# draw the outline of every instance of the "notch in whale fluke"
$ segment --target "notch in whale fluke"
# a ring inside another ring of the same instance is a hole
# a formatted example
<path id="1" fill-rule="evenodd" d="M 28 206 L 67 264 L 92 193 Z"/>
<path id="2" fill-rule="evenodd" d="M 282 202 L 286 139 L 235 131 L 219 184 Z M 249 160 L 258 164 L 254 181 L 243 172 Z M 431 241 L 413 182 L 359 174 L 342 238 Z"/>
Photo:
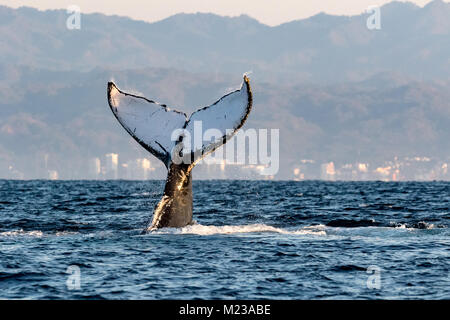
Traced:
<path id="1" fill-rule="evenodd" d="M 121 91 L 113 82 L 108 82 L 107 93 L 109 105 L 114 115 L 127 132 L 148 151 L 159 159 L 169 168 L 172 160 L 172 152 L 179 141 L 171 141 L 171 133 L 178 129 L 185 129 L 193 136 L 194 121 L 201 121 L 204 131 L 212 128 L 220 130 L 224 136 L 215 138 L 215 140 L 202 145 L 201 150 L 192 150 L 193 164 L 225 143 L 240 129 L 246 120 L 252 107 L 252 94 L 248 78 L 245 73 L 241 88 L 227 94 L 209 106 L 201 108 L 191 114 L 189 119 L 185 113 L 170 108 L 166 105 L 140 96 Z"/>

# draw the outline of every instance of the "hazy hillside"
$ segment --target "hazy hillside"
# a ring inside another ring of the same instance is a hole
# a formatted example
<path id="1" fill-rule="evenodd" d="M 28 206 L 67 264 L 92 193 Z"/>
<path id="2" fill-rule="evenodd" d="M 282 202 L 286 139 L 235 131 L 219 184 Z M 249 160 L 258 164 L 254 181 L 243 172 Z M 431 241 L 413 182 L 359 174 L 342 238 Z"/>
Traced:
<path id="1" fill-rule="evenodd" d="M 364 82 L 324 86 L 293 84 L 288 86 L 253 80 L 254 109 L 245 128 L 280 128 L 281 162 L 280 178 L 288 178 L 296 164 L 302 159 L 313 159 L 319 163 L 330 161 L 341 163 L 384 161 L 396 157 L 422 155 L 446 159 L 450 146 L 450 110 L 448 103 L 450 96 L 447 84 L 416 82 L 398 83 L 393 79 L 381 75 Z M 182 110 L 192 112 L 197 106 L 210 104 L 223 94 L 240 83 L 240 77 L 190 73 L 166 69 L 144 69 L 137 71 L 117 71 L 97 70 L 86 73 L 39 71 L 27 68 L 8 69 L 17 77 L 16 82 L 2 91 L 0 108 L 1 154 L 1 166 L 7 171 L 9 163 L 14 163 L 28 177 L 38 177 L 45 173 L 44 156 L 49 157 L 47 166 L 59 170 L 61 178 L 82 177 L 88 170 L 88 160 L 111 152 L 118 153 L 122 161 L 146 155 L 120 126 L 112 115 L 106 101 L 106 82 L 113 78 L 123 88 L 132 89 Z M 39 79 L 46 79 L 44 84 Z M 388 82 L 388 86 L 380 84 Z"/>
<path id="2" fill-rule="evenodd" d="M 450 72 L 449 52 L 450 48 L 450 4 L 435 0 L 422 9 L 409 3 L 394 2 L 381 8 L 381 30 L 368 30 L 366 24 L 368 14 L 350 17 L 331 16 L 323 14 L 273 27 L 266 26 L 247 16 L 231 18 L 208 14 L 180 14 L 155 23 L 146 23 L 124 18 L 94 14 L 81 15 L 81 30 L 67 30 L 66 25 L 67 13 L 63 10 L 41 12 L 30 8 L 12 9 L 0 6 L 0 61 L 4 64 L 32 65 L 40 68 L 78 70 L 88 70 L 98 67 L 112 67 L 122 69 L 148 67 L 166 67 L 198 72 L 242 72 L 251 70 L 260 78 L 269 80 L 283 78 L 312 81 L 320 83 L 362 79 L 380 72 L 394 71 L 424 79 L 447 78 Z"/>
<path id="3" fill-rule="evenodd" d="M 407 3 L 392 3 L 381 8 L 382 30 L 370 32 L 366 27 L 367 15 L 340 17 L 321 14 L 306 20 L 295 21 L 275 27 L 266 26 L 247 16 L 228 18 L 209 14 L 177 15 L 153 24 L 97 14 L 82 15 L 82 30 L 66 30 L 66 11 L 38 11 L 30 8 L 12 9 L 0 6 L 0 178 L 48 178 L 50 171 L 58 171 L 58 177 L 67 179 L 90 178 L 91 159 L 103 159 L 107 153 L 118 153 L 121 165 L 149 155 L 125 133 L 111 114 L 106 99 L 106 83 L 112 79 L 123 89 L 128 89 L 188 112 L 213 102 L 226 92 L 240 84 L 242 72 L 253 70 L 251 77 L 254 94 L 254 108 L 244 128 L 279 128 L 281 164 L 278 179 L 292 179 L 294 170 L 309 160 L 315 162 L 314 173 L 305 177 L 320 178 L 321 164 L 333 162 L 336 168 L 357 163 L 368 163 L 371 170 L 397 159 L 412 157 L 439 159 L 430 163 L 430 172 L 444 171 L 444 164 L 450 161 L 450 94 L 449 88 L 450 54 L 450 4 L 434 1 L 423 9 Z M 450 178 L 445 165 L 445 175 L 414 173 L 401 177 Z M 155 158 L 150 158 L 155 168 L 150 177 L 163 178 L 165 172 Z M 253 178 L 251 172 L 241 173 L 236 177 Z M 198 176 L 209 177 L 199 169 Z M 210 178 L 221 178 L 215 172 Z"/>

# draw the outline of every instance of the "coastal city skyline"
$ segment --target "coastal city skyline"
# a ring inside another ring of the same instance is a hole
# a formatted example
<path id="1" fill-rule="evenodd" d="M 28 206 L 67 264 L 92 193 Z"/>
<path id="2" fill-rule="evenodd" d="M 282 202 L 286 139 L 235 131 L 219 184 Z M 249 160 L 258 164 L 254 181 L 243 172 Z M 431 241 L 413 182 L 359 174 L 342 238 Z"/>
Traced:
<path id="1" fill-rule="evenodd" d="M 336 161 L 321 162 L 310 159 L 302 159 L 291 167 L 291 175 L 280 180 L 304 181 L 309 180 L 340 181 L 431 181 L 435 180 L 450 181 L 450 159 L 437 159 L 424 156 L 398 157 L 382 162 L 360 162 L 340 163 Z M 68 177 L 67 173 L 48 166 L 49 155 L 45 154 L 40 162 L 44 164 L 40 172 L 31 177 L 27 176 L 11 164 L 9 175 L 0 179 L 12 179 L 27 180 L 31 179 L 60 180 L 162 180 L 166 170 L 157 159 L 150 157 L 139 157 L 122 161 L 118 153 L 112 152 L 87 159 L 86 171 L 77 177 Z M 225 159 L 219 160 L 206 157 L 194 172 L 197 180 L 221 179 L 240 180 L 277 180 L 276 176 L 269 176 L 262 174 L 263 170 L 268 165 L 229 162 Z"/>

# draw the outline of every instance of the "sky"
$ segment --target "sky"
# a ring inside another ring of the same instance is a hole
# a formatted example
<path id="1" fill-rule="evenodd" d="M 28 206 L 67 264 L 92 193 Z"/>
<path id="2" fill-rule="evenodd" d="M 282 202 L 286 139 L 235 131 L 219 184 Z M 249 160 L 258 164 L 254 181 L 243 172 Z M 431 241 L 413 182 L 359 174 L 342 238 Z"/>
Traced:
<path id="1" fill-rule="evenodd" d="M 226 16 L 237 16 L 241 14 L 246 14 L 266 24 L 274 26 L 289 21 L 306 18 L 321 12 L 338 15 L 351 15 L 363 13 L 369 6 L 375 5 L 379 6 L 392 1 L 388 0 L 244 0 L 125 0 L 108 0 L 0 0 L 0 4 L 16 8 L 22 6 L 34 7 L 42 10 L 49 9 L 65 9 L 71 5 L 77 5 L 85 13 L 99 12 L 110 15 L 128 16 L 134 19 L 152 22 L 157 21 L 178 13 L 208 12 Z M 431 0 L 410 0 L 418 5 L 423 6 Z"/>

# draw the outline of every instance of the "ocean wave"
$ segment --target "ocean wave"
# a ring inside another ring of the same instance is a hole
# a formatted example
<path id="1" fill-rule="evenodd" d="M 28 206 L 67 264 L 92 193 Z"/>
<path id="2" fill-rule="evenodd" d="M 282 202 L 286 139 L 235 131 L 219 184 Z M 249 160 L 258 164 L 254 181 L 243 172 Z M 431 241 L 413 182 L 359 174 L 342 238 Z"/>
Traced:
<path id="1" fill-rule="evenodd" d="M 190 234 L 206 236 L 221 234 L 234 234 L 257 233 L 269 233 L 289 235 L 325 236 L 338 238 L 359 237 L 365 238 L 369 237 L 390 237 L 405 236 L 405 232 L 407 232 L 406 236 L 420 236 L 420 231 L 434 229 L 432 223 L 425 228 L 413 228 L 409 225 L 376 226 L 340 227 L 332 227 L 322 224 L 311 225 L 298 228 L 281 228 L 263 224 L 236 225 L 214 226 L 195 223 L 195 224 L 180 228 L 164 228 L 152 231 L 151 234 Z M 444 229 L 436 229 L 436 230 L 448 231 L 446 228 Z"/>
<path id="2" fill-rule="evenodd" d="M 386 227 L 404 229 L 423 229 L 427 230 L 436 228 L 444 228 L 444 226 L 440 225 L 437 226 L 433 224 L 422 221 L 410 223 L 404 223 L 394 222 L 384 223 L 376 221 L 373 219 L 359 219 L 361 220 L 353 219 L 337 219 L 329 221 L 326 226 L 330 227 L 339 228 L 350 228 L 373 227 Z"/>
<path id="3" fill-rule="evenodd" d="M 158 234 L 192 234 L 201 235 L 230 234 L 255 233 L 274 233 L 298 235 L 311 235 L 322 236 L 327 235 L 325 231 L 315 227 L 319 226 L 313 226 L 301 228 L 297 230 L 289 230 L 275 227 L 263 224 L 237 225 L 213 226 L 209 226 L 198 224 L 194 224 L 181 228 L 164 228 L 151 232 Z"/>
<path id="4" fill-rule="evenodd" d="M 144 196 L 148 196 L 156 194 L 156 192 L 151 193 L 149 192 L 143 192 L 139 193 L 132 193 L 131 196 L 134 197 Z"/>
<path id="5" fill-rule="evenodd" d="M 431 223 L 423 222 L 425 221 L 421 221 L 417 223 L 390 223 L 390 226 L 395 228 L 398 229 L 414 229 L 429 230 L 437 228 L 444 228 L 444 226 L 439 225 L 437 226 Z"/>
<path id="6" fill-rule="evenodd" d="M 0 238 L 15 237 L 33 237 L 40 238 L 46 236 L 58 236 L 56 237 L 64 236 L 75 235 L 79 234 L 79 232 L 67 231 L 58 231 L 54 233 L 44 233 L 43 231 L 39 230 L 24 231 L 23 229 L 17 229 L 19 230 L 14 230 L 2 232 L 0 232 Z"/>
<path id="7" fill-rule="evenodd" d="M 59 231 L 54 235 L 59 236 L 75 235 L 80 233 L 79 232 L 69 231 Z"/>
<path id="8" fill-rule="evenodd" d="M 24 231 L 23 229 L 19 229 L 19 230 L 8 231 L 4 232 L 0 232 L 0 237 L 15 237 L 19 236 L 36 237 L 41 237 L 44 235 L 42 231 L 38 230 L 28 231 Z"/>

